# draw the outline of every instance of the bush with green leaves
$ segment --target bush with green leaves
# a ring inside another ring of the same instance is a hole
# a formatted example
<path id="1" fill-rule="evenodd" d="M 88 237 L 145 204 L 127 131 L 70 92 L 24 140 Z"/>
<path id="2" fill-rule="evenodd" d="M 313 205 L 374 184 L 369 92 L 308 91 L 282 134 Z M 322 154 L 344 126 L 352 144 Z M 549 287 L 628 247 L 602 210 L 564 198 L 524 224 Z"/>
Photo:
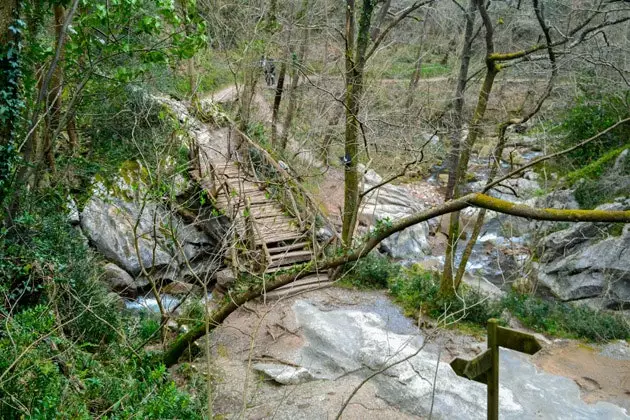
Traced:
<path id="1" fill-rule="evenodd" d="M 623 316 L 603 311 L 596 311 L 584 305 L 575 305 L 543 299 L 526 295 L 511 293 L 501 303 L 526 326 L 538 331 L 552 334 L 586 339 L 594 341 L 604 341 L 616 339 L 630 339 L 630 324 Z"/>
<path id="2" fill-rule="evenodd" d="M 630 92 L 626 91 L 615 95 L 609 95 L 595 94 L 578 98 L 575 105 L 569 109 L 562 119 L 559 130 L 563 138 L 557 146 L 560 150 L 573 146 L 586 139 L 598 134 L 622 119 L 630 116 L 629 106 Z M 563 173 L 572 168 L 581 168 L 599 159 L 609 152 L 630 144 L 630 124 L 624 124 L 614 129 L 597 139 L 565 155 L 565 159 L 560 163 L 559 168 L 566 168 Z"/>
<path id="3" fill-rule="evenodd" d="M 0 418 L 92 418 L 105 414 L 110 418 L 203 418 L 205 403 L 205 392 L 193 393 L 189 390 L 178 389 L 157 357 L 140 350 L 133 350 L 139 343 L 133 339 L 133 331 L 126 328 L 119 330 L 128 340 L 121 340 L 99 348 L 99 352 L 91 353 L 70 337 L 61 333 L 55 313 L 50 306 L 37 305 L 14 314 L 6 319 L 6 328 L 0 335 Z"/>
<path id="4" fill-rule="evenodd" d="M 465 287 L 461 287 L 459 295 L 446 298 L 439 296 L 439 280 L 434 273 L 429 272 L 416 265 L 410 268 L 401 270 L 400 274 L 391 281 L 389 290 L 396 301 L 401 304 L 407 314 L 415 316 L 420 311 L 436 319 L 445 319 L 448 323 L 457 320 L 481 325 L 485 325 L 488 319 L 500 316 L 502 308 L 494 302 L 486 299 L 478 293 Z"/>
<path id="5" fill-rule="evenodd" d="M 93 345 L 113 340 L 115 334 L 109 326 L 118 326 L 120 321 L 117 312 L 111 310 L 112 304 L 103 285 L 96 281 L 100 273 L 97 256 L 88 247 L 82 234 L 68 223 L 65 198 L 58 191 L 52 190 L 45 193 L 31 196 L 25 194 L 22 203 L 21 212 L 14 218 L 12 227 L 0 233 L 0 247 L 3 251 L 0 260 L 0 289 L 6 298 L 0 311 L 6 315 L 16 308 L 34 305 L 40 303 L 54 305 L 61 318 L 59 322 L 64 324 L 65 332 Z"/>
<path id="6" fill-rule="evenodd" d="M 459 296 L 445 299 L 439 296 L 439 278 L 417 266 L 401 270 L 399 275 L 390 280 L 389 290 L 396 302 L 402 306 L 406 314 L 415 317 L 419 311 L 435 319 L 444 319 L 448 322 L 458 320 L 484 327 L 490 318 L 500 318 L 505 308 L 526 326 L 540 332 L 576 338 L 583 338 L 594 341 L 602 341 L 630 338 L 630 324 L 623 316 L 603 311 L 596 311 L 588 307 L 547 300 L 514 292 L 499 300 L 489 301 L 473 290 L 468 289 L 465 285 L 460 288 Z"/>
<path id="7" fill-rule="evenodd" d="M 345 268 L 346 274 L 341 283 L 361 289 L 382 289 L 387 288 L 390 280 L 396 276 L 401 266 L 390 261 L 385 257 L 379 256 L 373 254 L 369 254 L 355 262 L 346 264 Z"/>

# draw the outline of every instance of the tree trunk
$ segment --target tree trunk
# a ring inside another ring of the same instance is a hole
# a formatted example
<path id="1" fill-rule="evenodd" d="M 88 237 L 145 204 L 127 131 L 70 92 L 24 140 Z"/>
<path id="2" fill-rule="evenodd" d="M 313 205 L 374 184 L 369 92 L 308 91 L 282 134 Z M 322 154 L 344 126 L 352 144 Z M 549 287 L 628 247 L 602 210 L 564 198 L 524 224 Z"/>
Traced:
<path id="1" fill-rule="evenodd" d="M 326 132 L 322 139 L 321 150 L 320 155 L 321 159 L 326 165 L 330 165 L 330 147 L 331 147 L 334 135 L 334 128 L 339 122 L 343 113 L 333 111 L 333 115 L 329 118 L 327 127 Z"/>
<path id="2" fill-rule="evenodd" d="M 287 109 L 279 146 L 282 151 L 286 149 L 289 133 L 296 107 L 297 98 L 296 91 L 298 87 L 300 75 L 298 69 L 302 59 L 292 57 L 291 83 L 288 95 L 288 102 Z M 306 41 L 300 47 L 300 56 L 303 56 L 306 46 Z"/>
<path id="3" fill-rule="evenodd" d="M 427 12 L 423 22 L 422 29 L 421 37 L 419 42 L 417 59 L 415 63 L 414 71 L 411 77 L 408 89 L 407 95 L 407 99 L 405 105 L 406 108 L 409 109 L 413 103 L 414 97 L 421 75 L 423 61 L 424 45 L 424 38 L 426 34 L 426 24 L 429 18 L 430 10 Z"/>
<path id="4" fill-rule="evenodd" d="M 46 101 L 46 127 L 44 131 L 44 138 L 43 143 L 45 159 L 51 173 L 56 173 L 55 156 L 56 142 L 55 133 L 58 129 L 62 103 L 63 83 L 63 66 L 57 65 L 51 79 Z M 56 44 L 60 43 L 60 38 L 65 35 L 62 32 L 65 15 L 63 6 L 59 5 L 54 5 L 54 24 L 56 36 Z M 64 58 L 63 49 L 58 61 L 63 62 Z"/>
<path id="5" fill-rule="evenodd" d="M 0 226 L 6 227 L 5 223 L 10 224 L 19 204 L 18 194 L 13 194 L 12 186 L 14 166 L 18 160 L 16 126 L 20 110 L 15 104 L 21 99 L 22 93 L 20 88 L 21 82 L 21 51 L 19 47 L 21 39 L 21 32 L 10 31 L 9 28 L 19 16 L 18 0 L 12 0 L 0 5 L 0 84 L 3 96 L 0 100 L 0 105 L 7 106 L 8 110 L 0 124 Z M 6 218 L 4 217 L 5 213 L 4 204 L 6 204 Z"/>
<path id="6" fill-rule="evenodd" d="M 369 32 L 372 15 L 376 2 L 372 0 L 365 0 L 360 12 L 359 27 L 355 49 L 355 0 L 347 0 L 346 19 L 346 97 L 345 160 L 344 208 L 343 213 L 342 240 L 346 247 L 351 247 L 354 233 L 359 204 L 359 197 L 360 175 L 358 171 L 359 147 L 359 138 L 360 124 L 358 118 L 360 110 L 360 102 L 363 91 L 363 81 L 367 47 L 370 39 Z"/>
<path id="7" fill-rule="evenodd" d="M 486 73 L 471 122 L 468 135 L 461 149 L 457 166 L 453 180 L 453 198 L 458 198 L 460 194 L 460 188 L 465 182 L 471 150 L 482 131 L 481 124 L 485 116 L 489 97 L 499 68 L 491 56 L 494 52 L 493 35 L 493 28 L 482 0 L 476 0 L 486 31 Z M 453 274 L 453 267 L 460 233 L 459 218 L 459 213 L 455 212 L 450 215 L 449 228 L 445 258 L 444 269 L 440 289 L 440 296 L 451 296 L 459 289 L 459 284 L 454 281 Z"/>
<path id="8" fill-rule="evenodd" d="M 382 5 L 374 26 L 371 31 L 371 37 L 372 41 L 376 40 L 380 34 L 382 26 L 386 18 L 388 13 L 391 6 L 391 0 L 384 0 L 383 5 Z"/>
<path id="9" fill-rule="evenodd" d="M 445 196 L 445 200 L 452 199 L 456 179 L 455 176 L 459 160 L 464 101 L 464 94 L 467 84 L 470 61 L 472 56 L 472 50 L 473 34 L 476 14 L 477 10 L 476 5 L 476 0 L 469 0 L 468 8 L 465 16 L 466 22 L 460 61 L 460 65 L 454 97 L 453 128 L 453 132 L 451 136 L 451 145 L 449 153 L 447 157 L 447 165 L 449 172 L 449 176 Z"/>
<path id="10" fill-rule="evenodd" d="M 76 154 L 78 152 L 79 142 L 76 126 L 76 115 L 73 111 L 68 117 L 68 119 L 66 127 L 69 140 L 70 151 L 72 155 Z"/>
<path id="11" fill-rule="evenodd" d="M 279 116 L 279 111 L 282 97 L 285 78 L 287 65 L 286 66 L 287 56 L 281 63 L 276 89 L 274 99 L 272 114 L 271 138 L 271 142 L 274 147 L 276 146 L 277 138 L 277 127 Z"/>
<path id="12" fill-rule="evenodd" d="M 511 119 L 501 124 L 498 130 L 498 142 L 493 154 L 491 169 L 486 184 L 486 189 L 490 188 L 500 168 L 500 162 L 507 140 L 506 133 L 509 126 L 515 124 L 521 124 L 526 122 L 536 115 L 541 108 L 543 104 L 551 94 L 557 74 L 557 66 L 555 54 L 552 45 L 552 41 L 550 33 L 550 29 L 545 20 L 543 6 L 539 4 L 539 0 L 534 0 L 533 4 L 538 22 L 545 37 L 548 55 L 551 66 L 551 74 L 545 91 L 534 108 L 526 115 L 519 119 Z M 460 284 L 465 273 L 465 268 L 482 228 L 485 219 L 486 209 L 481 209 L 478 216 L 467 244 L 463 252 L 455 278 L 454 283 L 456 285 Z"/>
<path id="13" fill-rule="evenodd" d="M 288 96 L 288 104 L 282 134 L 280 141 L 280 148 L 283 152 L 286 148 L 293 118 L 297 107 L 298 98 L 297 91 L 300 76 L 299 69 L 305 61 L 309 37 L 309 29 L 305 27 L 302 41 L 299 48 L 297 58 L 293 54 L 291 57 L 291 84 Z M 298 24 L 302 23 L 308 11 L 309 0 L 304 0 L 301 8 L 297 16 L 296 20 Z"/>

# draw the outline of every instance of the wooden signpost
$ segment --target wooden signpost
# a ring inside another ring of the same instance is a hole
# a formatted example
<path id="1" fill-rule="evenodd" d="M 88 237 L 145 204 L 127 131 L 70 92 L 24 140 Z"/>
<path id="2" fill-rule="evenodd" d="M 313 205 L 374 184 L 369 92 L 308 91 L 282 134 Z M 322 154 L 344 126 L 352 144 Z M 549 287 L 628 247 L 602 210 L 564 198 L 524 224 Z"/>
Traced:
<path id="1" fill-rule="evenodd" d="M 488 388 L 488 393 L 487 404 L 488 408 L 487 415 L 488 420 L 498 420 L 499 408 L 499 347 L 507 348 L 532 355 L 539 351 L 542 347 L 533 335 L 511 329 L 498 326 L 498 321 L 495 319 L 490 319 L 487 326 L 488 342 L 488 349 L 483 353 L 471 360 L 467 360 L 459 358 L 454 359 L 451 363 L 453 370 L 459 375 L 475 381 L 487 384 Z"/>

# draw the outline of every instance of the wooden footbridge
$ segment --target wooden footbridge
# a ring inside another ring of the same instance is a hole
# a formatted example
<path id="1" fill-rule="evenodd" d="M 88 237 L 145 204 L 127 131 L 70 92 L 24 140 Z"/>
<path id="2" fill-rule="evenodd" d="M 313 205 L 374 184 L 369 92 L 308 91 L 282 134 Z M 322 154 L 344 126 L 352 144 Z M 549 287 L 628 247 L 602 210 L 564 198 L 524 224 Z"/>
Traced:
<path id="1" fill-rule="evenodd" d="M 337 239 L 336 232 L 322 244 L 317 236 L 317 228 L 327 226 L 330 233 L 337 231 L 321 212 L 311 197 L 287 171 L 286 166 L 275 160 L 269 153 L 238 130 L 232 129 L 231 136 L 238 138 L 239 147 L 225 156 L 204 153 L 202 145 L 197 152 L 196 164 L 191 174 L 213 200 L 214 206 L 231 221 L 231 228 L 227 237 L 225 258 L 235 275 L 245 273 L 264 278 L 278 272 L 322 257 L 326 247 L 334 244 Z M 324 287 L 330 284 L 326 273 L 320 273 L 296 281 L 282 288 L 269 293 L 268 297 L 280 297 L 315 288 Z"/>

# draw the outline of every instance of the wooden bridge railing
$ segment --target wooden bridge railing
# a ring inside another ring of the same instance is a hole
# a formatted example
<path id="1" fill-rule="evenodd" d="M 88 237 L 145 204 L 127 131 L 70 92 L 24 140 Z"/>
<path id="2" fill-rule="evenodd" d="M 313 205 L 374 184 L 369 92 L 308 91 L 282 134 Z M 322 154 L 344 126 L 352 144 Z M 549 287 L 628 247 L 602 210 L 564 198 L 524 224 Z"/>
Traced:
<path id="1" fill-rule="evenodd" d="M 270 190 L 274 196 L 284 207 L 290 213 L 295 217 L 301 230 L 310 231 L 316 257 L 318 257 L 330 247 L 335 247 L 341 245 L 341 239 L 334 225 L 320 209 L 318 205 L 309 192 L 264 148 L 255 142 L 246 134 L 235 128 L 236 133 L 240 136 L 246 149 L 242 149 L 243 153 L 247 158 L 248 162 L 240 162 L 244 169 L 250 171 L 258 180 L 267 182 Z M 320 245 L 316 236 L 318 227 L 326 227 L 333 236 L 324 245 Z"/>

